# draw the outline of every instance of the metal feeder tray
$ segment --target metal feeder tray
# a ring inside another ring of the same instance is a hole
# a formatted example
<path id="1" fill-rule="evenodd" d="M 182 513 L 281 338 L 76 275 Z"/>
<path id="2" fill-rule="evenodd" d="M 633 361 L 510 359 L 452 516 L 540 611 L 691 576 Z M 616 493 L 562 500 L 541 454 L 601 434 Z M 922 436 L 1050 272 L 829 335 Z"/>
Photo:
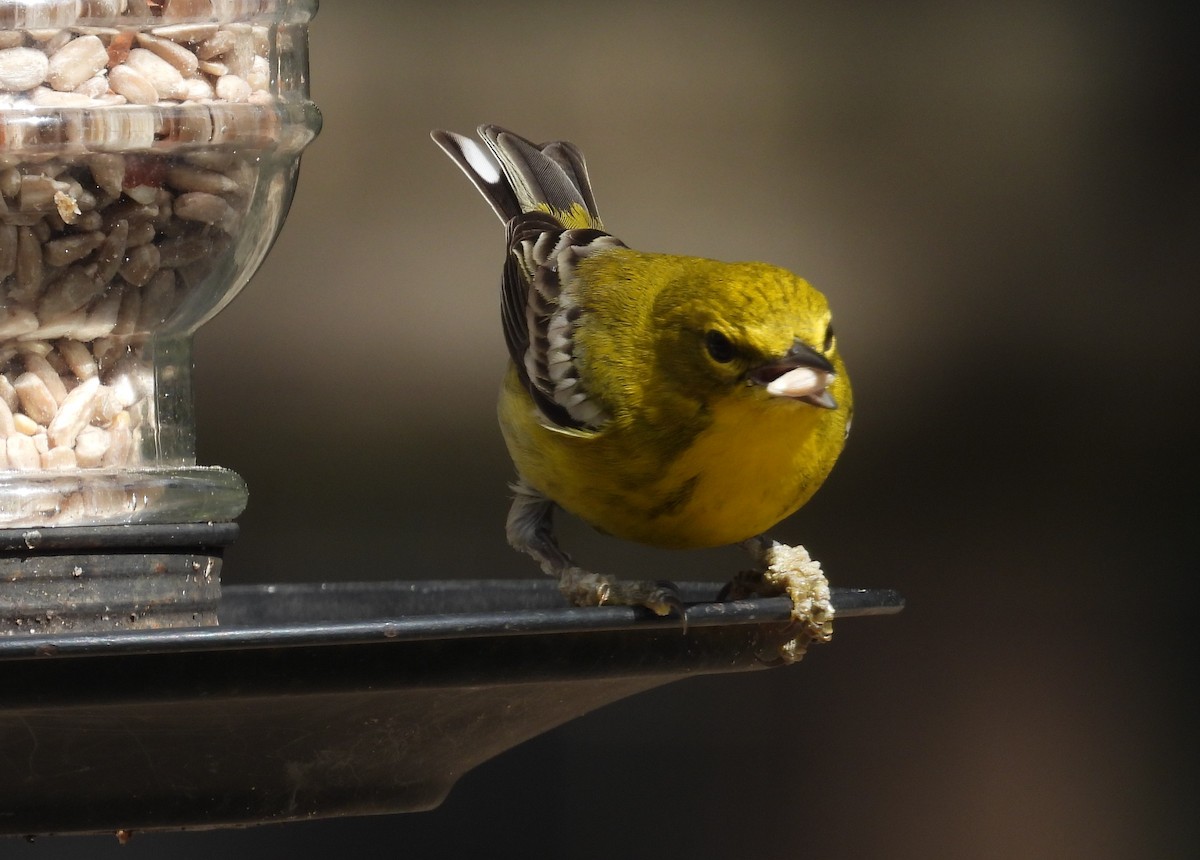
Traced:
<path id="1" fill-rule="evenodd" d="M 437 806 L 462 774 L 508 748 L 612 701 L 686 677 L 763 668 L 788 633 L 791 605 L 784 597 L 716 603 L 714 584 L 685 584 L 686 623 L 628 607 L 566 608 L 552 581 L 445 581 L 229 586 L 222 591 L 219 627 L 0 636 L 0 835 L 233 826 L 311 818 L 427 810 Z M 832 596 L 839 618 L 899 612 L 904 602 L 896 592 L 834 589 Z"/>

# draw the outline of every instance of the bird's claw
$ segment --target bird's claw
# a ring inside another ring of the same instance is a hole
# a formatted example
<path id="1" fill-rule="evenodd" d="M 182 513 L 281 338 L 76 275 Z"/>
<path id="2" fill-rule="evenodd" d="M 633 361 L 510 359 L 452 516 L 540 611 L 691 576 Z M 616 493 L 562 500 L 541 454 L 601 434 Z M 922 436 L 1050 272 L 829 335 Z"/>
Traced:
<path id="1" fill-rule="evenodd" d="M 571 567 L 560 574 L 560 590 L 573 605 L 580 606 L 621 605 L 646 607 L 659 616 L 677 615 L 681 618 L 685 618 L 686 607 L 675 584 L 668 581 L 647 582 L 639 581 L 625 581 L 589 572 L 577 567 Z"/>
<path id="2" fill-rule="evenodd" d="M 812 559 L 803 546 L 790 546 L 759 536 L 742 544 L 755 558 L 757 565 L 754 570 L 739 572 L 718 594 L 718 601 L 743 599 L 754 595 L 769 596 L 787 595 L 792 602 L 792 617 L 796 631 L 795 635 L 778 649 L 782 662 L 795 662 L 802 658 L 809 642 L 827 642 L 832 638 L 834 613 L 828 583 L 818 562 Z"/>
<path id="3" fill-rule="evenodd" d="M 678 587 L 671 581 L 661 580 L 654 583 L 646 599 L 641 603 L 659 616 L 666 616 L 677 615 L 686 622 L 686 607 L 680 595 Z"/>

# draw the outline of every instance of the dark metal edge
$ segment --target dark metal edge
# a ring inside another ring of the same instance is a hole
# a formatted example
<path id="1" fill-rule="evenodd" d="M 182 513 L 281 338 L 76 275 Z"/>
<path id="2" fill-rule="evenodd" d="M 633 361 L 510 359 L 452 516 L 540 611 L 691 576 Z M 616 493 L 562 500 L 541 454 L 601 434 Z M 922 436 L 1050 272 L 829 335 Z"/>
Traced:
<path id="1" fill-rule="evenodd" d="M 791 603 L 787 598 L 759 598 L 721 603 L 695 603 L 687 607 L 686 618 L 656 616 L 647 610 L 634 607 L 562 607 L 414 615 L 353 621 L 292 623 L 261 626 L 119 631 L 113 633 L 41 635 L 0 639 L 0 661 L 107 655 L 189 653 L 206 651 L 355 644 L 383 641 L 409 641 L 624 630 L 628 629 L 702 627 L 748 624 L 785 623 L 791 619 Z M 894 590 L 832 589 L 830 594 L 839 617 L 898 613 L 903 607 L 903 599 Z M 711 584 L 687 585 L 683 591 L 710 590 Z M 237 593 L 237 587 L 228 587 L 224 600 Z M 541 580 L 524 584 L 541 589 Z"/>

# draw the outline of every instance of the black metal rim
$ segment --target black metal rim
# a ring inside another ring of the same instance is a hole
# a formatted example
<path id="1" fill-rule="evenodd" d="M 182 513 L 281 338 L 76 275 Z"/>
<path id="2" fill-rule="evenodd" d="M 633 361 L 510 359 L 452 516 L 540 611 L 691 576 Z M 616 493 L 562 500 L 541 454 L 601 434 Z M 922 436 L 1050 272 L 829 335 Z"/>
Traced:
<path id="1" fill-rule="evenodd" d="M 0 529 L 0 554 L 7 555 L 61 554 L 65 551 L 91 550 L 110 551 L 204 547 L 224 547 L 236 541 L 239 529 L 235 522 L 209 522 L 205 523 L 143 524 L 92 526 L 35 527 L 12 529 Z"/>

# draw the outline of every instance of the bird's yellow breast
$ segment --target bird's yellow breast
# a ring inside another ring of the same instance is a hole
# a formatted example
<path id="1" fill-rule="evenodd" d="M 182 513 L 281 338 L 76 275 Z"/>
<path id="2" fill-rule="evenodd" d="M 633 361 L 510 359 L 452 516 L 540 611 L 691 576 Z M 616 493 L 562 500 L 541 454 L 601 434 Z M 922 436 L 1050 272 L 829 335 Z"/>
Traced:
<path id="1" fill-rule="evenodd" d="M 500 400 L 500 418 L 508 448 L 519 473 L 533 487 L 595 527 L 617 537 L 663 547 L 698 548 L 735 543 L 764 532 L 804 504 L 825 480 L 843 446 L 851 393 L 843 372 L 831 388 L 839 404 L 838 410 L 826 410 L 747 387 L 736 389 L 711 404 L 703 421 L 669 435 L 649 433 L 637 424 L 608 427 L 595 434 L 562 432 L 546 427 L 511 368 Z"/>

